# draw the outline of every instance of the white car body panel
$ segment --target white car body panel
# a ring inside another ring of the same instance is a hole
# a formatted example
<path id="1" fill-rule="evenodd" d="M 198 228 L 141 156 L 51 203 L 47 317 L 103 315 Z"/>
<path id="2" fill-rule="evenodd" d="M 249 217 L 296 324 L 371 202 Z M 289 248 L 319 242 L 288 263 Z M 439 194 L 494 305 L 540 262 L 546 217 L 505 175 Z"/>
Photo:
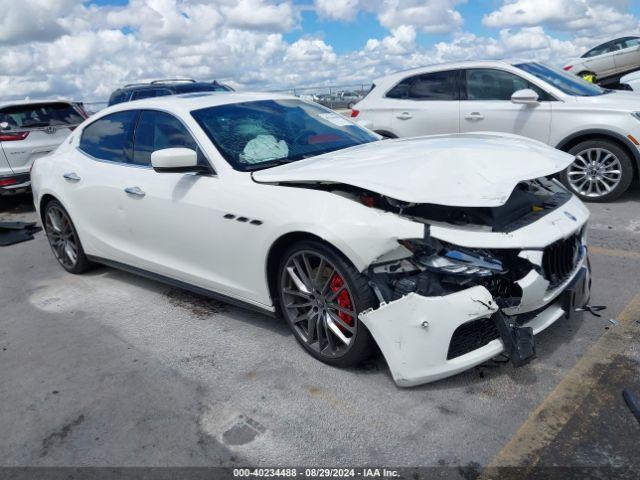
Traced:
<path id="1" fill-rule="evenodd" d="M 85 252 L 93 258 L 112 262 L 213 292 L 269 312 L 276 310 L 267 279 L 267 260 L 272 246 L 286 235 L 305 233 L 321 238 L 343 254 L 363 274 L 381 258 L 399 248 L 398 240 L 424 238 L 426 222 L 366 206 L 356 199 L 298 183 L 346 183 L 401 200 L 452 206 L 502 206 L 518 182 L 558 172 L 572 159 L 536 141 L 510 135 L 484 134 L 444 136 L 393 142 L 380 141 L 256 172 L 237 172 L 223 158 L 189 113 L 193 110 L 222 104 L 263 99 L 289 99 L 293 97 L 273 94 L 231 93 L 194 97 L 166 97 L 121 104 L 106 109 L 81 125 L 51 156 L 37 159 L 32 172 L 34 202 L 40 214 L 42 199 L 48 194 L 59 200 L 72 218 Z M 384 353 L 396 382 L 404 387 L 452 375 L 501 352 L 504 347 L 499 339 L 458 358 L 446 360 L 446 348 L 457 325 L 492 315 L 496 301 L 485 287 L 471 287 L 450 295 L 431 297 L 410 294 L 359 315 Z M 159 173 L 150 168 L 98 161 L 76 148 L 85 126 L 115 111 L 150 108 L 171 113 L 185 123 L 216 172 L 212 176 L 189 173 Z M 430 236 L 462 247 L 519 249 L 530 262 L 540 265 L 543 249 L 559 240 L 577 235 L 588 221 L 589 211 L 573 196 L 560 207 L 519 229 L 502 233 L 476 227 L 432 222 Z M 519 281 L 526 293 L 521 304 L 514 307 L 519 313 L 535 310 L 562 293 L 567 283 L 550 292 L 540 275 L 530 273 Z M 566 313 L 558 304 L 552 304 L 527 324 L 537 333 Z M 136 186 L 145 196 L 132 195 L 124 190 Z M 577 268 L 585 268 L 583 258 Z M 576 270 L 566 282 L 576 277 Z"/>
<path id="2" fill-rule="evenodd" d="M 640 92 L 640 70 L 626 75 L 620 78 L 620 84 L 625 84 L 629 86 L 632 90 L 636 92 Z"/>
<path id="3" fill-rule="evenodd" d="M 254 180 L 261 182 L 330 182 L 357 186 L 402 201 L 416 203 L 430 203 L 452 206 L 482 206 L 491 207 L 503 205 L 516 186 L 522 180 L 542 177 L 564 169 L 573 161 L 573 157 L 560 151 L 550 150 L 546 145 L 521 137 L 484 133 L 483 134 L 449 135 L 386 141 L 380 144 L 366 144 L 254 173 Z M 494 146 L 496 150 L 490 157 L 478 158 L 477 150 Z"/>

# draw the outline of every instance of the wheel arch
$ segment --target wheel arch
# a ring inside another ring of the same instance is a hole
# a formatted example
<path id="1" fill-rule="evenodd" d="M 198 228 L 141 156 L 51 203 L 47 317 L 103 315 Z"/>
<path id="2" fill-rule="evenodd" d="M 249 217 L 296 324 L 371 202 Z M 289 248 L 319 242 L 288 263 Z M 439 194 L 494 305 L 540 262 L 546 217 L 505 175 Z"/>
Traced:
<path id="1" fill-rule="evenodd" d="M 60 202 L 54 195 L 47 193 L 42 196 L 39 203 L 39 213 L 40 219 L 43 225 L 45 221 L 44 216 L 45 211 L 46 207 L 50 202 L 54 200 Z"/>
<path id="2" fill-rule="evenodd" d="M 390 138 L 399 138 L 397 135 L 387 130 L 379 129 L 378 130 L 374 130 L 375 132 L 376 133 L 383 136 L 383 137 Z"/>
<path id="3" fill-rule="evenodd" d="M 596 129 L 589 129 L 591 130 L 580 131 L 566 137 L 556 145 L 556 148 L 563 151 L 567 151 L 581 142 L 588 140 L 605 140 L 610 141 L 616 144 L 630 155 L 634 169 L 634 178 L 638 179 L 640 170 L 640 153 L 632 141 L 620 134 L 606 130 Z"/>
<path id="4" fill-rule="evenodd" d="M 278 311 L 279 307 L 278 302 L 277 279 L 278 269 L 282 258 L 287 249 L 295 243 L 307 240 L 311 240 L 320 242 L 332 249 L 346 261 L 353 265 L 354 263 L 347 254 L 334 244 L 315 234 L 304 231 L 293 231 L 282 235 L 273 242 L 267 254 L 265 269 L 266 278 L 269 294 L 273 304 Z"/>

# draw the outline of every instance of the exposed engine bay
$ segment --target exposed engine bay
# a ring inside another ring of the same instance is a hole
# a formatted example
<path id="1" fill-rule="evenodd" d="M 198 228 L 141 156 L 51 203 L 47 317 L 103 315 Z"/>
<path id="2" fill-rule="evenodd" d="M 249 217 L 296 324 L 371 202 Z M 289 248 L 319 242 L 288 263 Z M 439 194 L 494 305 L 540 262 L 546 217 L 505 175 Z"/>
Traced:
<path id="1" fill-rule="evenodd" d="M 498 207 L 456 207 L 434 204 L 419 204 L 403 202 L 386 196 L 345 185 L 317 185 L 312 188 L 320 188 L 352 198 L 367 206 L 393 212 L 424 223 L 445 223 L 462 227 L 473 227 L 495 232 L 509 232 L 530 224 L 564 204 L 571 198 L 571 194 L 557 181 L 545 178 L 520 182 L 504 204 Z"/>

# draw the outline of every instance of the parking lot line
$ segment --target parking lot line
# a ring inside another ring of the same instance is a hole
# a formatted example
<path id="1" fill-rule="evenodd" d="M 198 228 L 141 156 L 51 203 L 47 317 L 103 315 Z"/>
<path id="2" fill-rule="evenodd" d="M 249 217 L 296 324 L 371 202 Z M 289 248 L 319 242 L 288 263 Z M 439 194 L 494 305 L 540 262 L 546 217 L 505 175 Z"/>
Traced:
<path id="1" fill-rule="evenodd" d="M 629 336 L 632 328 L 637 328 L 636 321 L 640 320 L 640 290 L 626 306 L 618 317 L 619 325 L 606 331 L 598 339 L 548 396 L 539 404 L 517 431 L 485 468 L 484 478 L 491 478 L 491 469 L 504 466 L 526 466 L 530 470 L 540 461 L 540 454 L 545 447 L 550 444 L 581 406 L 583 400 L 600 380 L 601 375 L 595 374 L 598 364 L 608 363 L 613 356 L 621 354 L 629 344 Z"/>
<path id="2" fill-rule="evenodd" d="M 589 246 L 589 252 L 598 255 L 610 256 L 614 257 L 627 258 L 640 259 L 640 252 L 631 251 L 619 249 L 611 249 L 602 247 L 594 246 Z"/>

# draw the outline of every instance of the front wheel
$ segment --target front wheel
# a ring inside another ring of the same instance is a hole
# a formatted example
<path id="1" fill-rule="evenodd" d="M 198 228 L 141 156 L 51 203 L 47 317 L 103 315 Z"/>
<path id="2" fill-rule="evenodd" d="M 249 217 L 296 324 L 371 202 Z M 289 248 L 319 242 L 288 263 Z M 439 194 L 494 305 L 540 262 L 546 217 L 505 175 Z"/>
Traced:
<path id="1" fill-rule="evenodd" d="M 597 202 L 604 202 L 614 200 L 623 194 L 629 187 L 633 179 L 634 171 L 630 155 L 622 148 L 609 140 L 587 140 L 576 145 L 567 152 L 575 156 L 575 160 L 560 176 L 561 181 L 574 193 L 584 201 Z"/>
<path id="2" fill-rule="evenodd" d="M 375 298 L 364 276 L 331 248 L 321 242 L 309 240 L 296 243 L 285 252 L 279 268 L 279 300 L 282 313 L 298 341 L 307 352 L 324 363 L 340 367 L 354 366 L 367 358 L 373 353 L 373 341 L 365 326 L 358 319 L 358 313 L 375 306 Z"/>

